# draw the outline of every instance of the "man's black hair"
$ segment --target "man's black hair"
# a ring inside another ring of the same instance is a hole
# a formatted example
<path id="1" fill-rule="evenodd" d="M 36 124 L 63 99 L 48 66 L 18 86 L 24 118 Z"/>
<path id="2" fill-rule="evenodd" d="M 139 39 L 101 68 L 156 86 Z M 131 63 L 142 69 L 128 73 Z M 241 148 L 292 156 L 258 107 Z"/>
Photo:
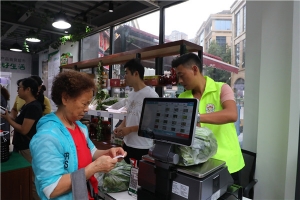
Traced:
<path id="1" fill-rule="evenodd" d="M 20 82 L 22 82 L 23 78 L 21 80 L 20 78 L 17 82 L 17 86 L 19 86 Z"/>
<path id="2" fill-rule="evenodd" d="M 175 58 L 172 62 L 172 66 L 173 68 L 177 68 L 179 65 L 188 66 L 194 65 L 193 64 L 197 66 L 201 74 L 202 74 L 203 66 L 201 65 L 201 61 L 199 57 L 196 54 L 192 53 L 187 53 Z"/>
<path id="3" fill-rule="evenodd" d="M 144 78 L 144 72 L 145 70 L 143 66 L 140 61 L 140 59 L 133 59 L 129 60 L 129 61 L 125 63 L 124 68 L 125 69 L 129 70 L 131 73 L 132 75 L 136 70 L 139 74 L 139 76 L 142 81 Z"/>

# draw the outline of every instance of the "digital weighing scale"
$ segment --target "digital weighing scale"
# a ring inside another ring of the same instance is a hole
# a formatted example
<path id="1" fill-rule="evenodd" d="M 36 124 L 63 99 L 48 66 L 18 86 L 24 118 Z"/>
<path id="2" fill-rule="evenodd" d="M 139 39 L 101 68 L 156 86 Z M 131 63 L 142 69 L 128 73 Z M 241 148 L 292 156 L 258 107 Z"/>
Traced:
<path id="1" fill-rule="evenodd" d="M 137 200 L 212 200 L 217 199 L 225 193 L 229 187 L 233 184 L 233 180 L 224 161 L 211 158 L 206 162 L 198 165 L 185 167 L 175 165 L 179 162 L 179 156 L 174 153 L 174 144 L 179 145 L 191 146 L 193 142 L 199 103 L 197 99 L 191 98 L 145 98 L 143 104 L 138 134 L 142 137 L 150 138 L 155 140 L 155 145 L 149 151 L 149 155 L 145 155 L 139 163 L 138 182 L 139 188 L 137 194 Z"/>

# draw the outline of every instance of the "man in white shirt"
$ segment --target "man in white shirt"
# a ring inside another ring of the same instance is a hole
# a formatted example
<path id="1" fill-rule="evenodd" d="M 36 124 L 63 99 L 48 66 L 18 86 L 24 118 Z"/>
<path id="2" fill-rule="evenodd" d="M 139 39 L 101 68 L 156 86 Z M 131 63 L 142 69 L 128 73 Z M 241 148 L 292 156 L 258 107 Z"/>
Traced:
<path id="1" fill-rule="evenodd" d="M 124 137 L 123 142 L 124 140 L 123 149 L 127 152 L 127 156 L 123 159 L 128 163 L 130 163 L 130 159 L 141 160 L 142 156 L 148 154 L 148 150 L 153 146 L 153 141 L 150 139 L 138 136 L 138 130 L 139 124 L 142 108 L 144 98 L 149 97 L 159 97 L 155 90 L 145 85 L 143 80 L 144 76 L 144 68 L 141 64 L 139 59 L 133 59 L 124 64 L 125 74 L 125 81 L 126 85 L 132 87 L 133 91 L 128 94 L 128 100 L 126 106 L 127 112 L 127 116 L 122 122 L 114 131 L 115 135 L 120 137 Z"/>

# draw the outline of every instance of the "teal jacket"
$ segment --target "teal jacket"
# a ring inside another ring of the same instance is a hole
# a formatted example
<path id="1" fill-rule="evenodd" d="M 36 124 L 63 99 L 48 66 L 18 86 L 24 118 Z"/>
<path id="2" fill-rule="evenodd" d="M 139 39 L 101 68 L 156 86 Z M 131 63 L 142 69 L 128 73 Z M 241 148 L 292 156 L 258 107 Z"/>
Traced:
<path id="1" fill-rule="evenodd" d="M 54 113 L 47 114 L 39 120 L 37 124 L 37 132 L 32 139 L 30 143 L 30 149 L 32 157 L 32 166 L 35 176 L 35 184 L 38 194 L 42 200 L 49 199 L 50 195 L 58 183 L 62 175 L 74 172 L 78 169 L 78 162 L 76 148 L 72 137 L 70 133 L 60 120 Z M 75 121 L 86 137 L 87 143 L 92 155 L 94 154 L 97 149 L 88 136 L 88 131 L 86 126 L 79 121 Z M 72 200 L 72 193 L 71 191 L 56 198 L 58 200 Z"/>

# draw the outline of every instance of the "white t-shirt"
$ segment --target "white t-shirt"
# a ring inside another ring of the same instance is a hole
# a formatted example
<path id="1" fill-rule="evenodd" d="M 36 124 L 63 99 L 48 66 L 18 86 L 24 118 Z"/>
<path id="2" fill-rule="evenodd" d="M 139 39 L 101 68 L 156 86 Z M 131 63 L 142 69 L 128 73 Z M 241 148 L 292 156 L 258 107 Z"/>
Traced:
<path id="1" fill-rule="evenodd" d="M 139 125 L 142 108 L 144 98 L 149 97 L 159 97 L 155 90 L 147 86 L 142 89 L 138 91 L 137 92 L 133 91 L 128 94 L 128 100 L 126 106 L 127 111 L 126 120 L 126 127 L 135 126 Z M 125 136 L 123 140 L 124 140 L 125 144 L 130 147 L 140 149 L 148 149 L 152 147 L 153 145 L 153 140 L 151 139 L 146 138 L 138 136 L 138 132 L 131 132 L 131 133 Z"/>

